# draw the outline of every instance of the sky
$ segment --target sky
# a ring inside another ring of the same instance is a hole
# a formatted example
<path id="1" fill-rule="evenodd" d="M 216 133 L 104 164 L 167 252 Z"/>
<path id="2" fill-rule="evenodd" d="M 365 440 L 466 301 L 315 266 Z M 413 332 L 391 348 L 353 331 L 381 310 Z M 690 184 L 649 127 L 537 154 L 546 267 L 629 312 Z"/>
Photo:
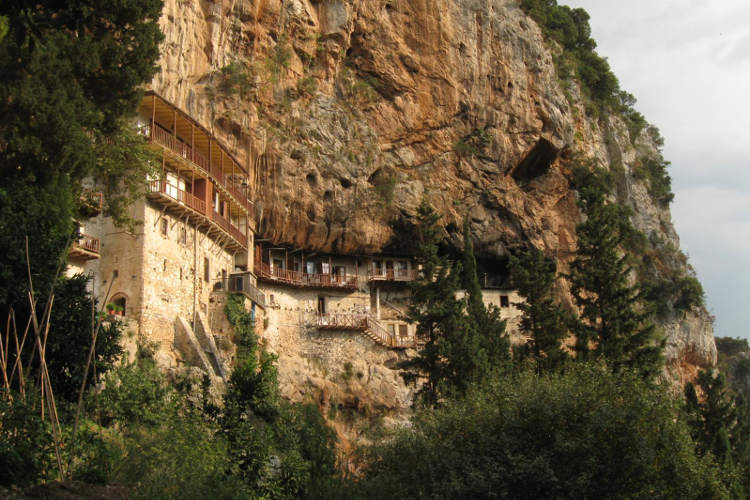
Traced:
<path id="1" fill-rule="evenodd" d="M 688 255 L 707 293 L 707 307 L 715 317 L 714 335 L 750 338 L 750 291 L 750 163 L 748 157 L 750 146 L 750 0 L 560 0 L 560 4 L 584 8 L 591 16 L 590 23 L 599 54 L 607 58 L 623 89 L 633 94 L 638 100 L 636 107 L 649 122 L 657 126 L 665 140 L 664 158 L 672 163 L 670 171 L 675 199 L 672 205 L 672 217 L 681 239 L 681 247 Z"/>

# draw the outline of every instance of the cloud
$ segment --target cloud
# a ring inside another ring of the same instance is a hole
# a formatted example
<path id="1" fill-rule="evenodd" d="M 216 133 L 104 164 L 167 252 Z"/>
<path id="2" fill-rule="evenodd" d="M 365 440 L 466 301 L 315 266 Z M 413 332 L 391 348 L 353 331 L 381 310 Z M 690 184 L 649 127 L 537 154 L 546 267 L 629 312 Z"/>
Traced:
<path id="1" fill-rule="evenodd" d="M 600 54 L 607 57 L 623 88 L 634 94 L 638 100 L 637 108 L 660 129 L 665 139 L 664 156 L 673 163 L 670 171 L 676 196 L 671 212 L 685 250 L 689 253 L 708 294 L 708 302 L 717 315 L 716 334 L 749 337 L 750 307 L 745 303 L 750 294 L 750 173 L 747 149 L 750 126 L 750 100 L 747 95 L 750 78 L 750 3 L 745 0 L 632 0 L 628 2 L 604 2 L 600 0 L 561 0 L 572 7 L 582 7 L 590 13 L 592 30 Z"/>

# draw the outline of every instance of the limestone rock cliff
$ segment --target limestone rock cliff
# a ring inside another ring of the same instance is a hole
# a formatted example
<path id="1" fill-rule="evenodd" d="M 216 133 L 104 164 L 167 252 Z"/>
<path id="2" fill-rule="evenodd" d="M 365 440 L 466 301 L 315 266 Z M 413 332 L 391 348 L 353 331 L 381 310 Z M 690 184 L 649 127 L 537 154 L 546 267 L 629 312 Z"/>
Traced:
<path id="1" fill-rule="evenodd" d="M 254 178 L 261 233 L 274 241 L 308 249 L 342 253 L 374 253 L 391 246 L 399 239 L 393 228 L 413 215 L 420 200 L 425 196 L 442 215 L 448 239 L 458 245 L 463 217 L 470 216 L 478 256 L 498 260 L 515 248 L 533 245 L 556 257 L 563 269 L 575 251 L 575 226 L 580 220 L 575 191 L 570 187 L 565 157 L 575 151 L 623 173 L 618 198 L 634 209 L 633 222 L 655 246 L 680 248 L 668 208 L 655 203 L 633 171 L 640 154 L 657 149 L 646 134 L 631 138 L 625 124 L 616 116 L 592 120 L 575 85 L 565 89 L 558 78 L 551 53 L 537 25 L 511 0 L 167 0 L 161 24 L 165 32 L 160 73 L 153 81 L 153 88 L 197 119 L 246 160 Z M 714 364 L 717 357 L 707 311 L 695 309 L 665 319 L 668 366 L 677 380 L 691 376 L 697 368 Z M 290 388 L 306 377 L 317 380 L 323 375 L 309 363 L 297 360 L 280 369 Z M 377 388 L 358 388 L 376 399 Z M 369 365 L 386 366 L 373 357 Z M 359 372 L 374 373 L 364 365 Z"/>

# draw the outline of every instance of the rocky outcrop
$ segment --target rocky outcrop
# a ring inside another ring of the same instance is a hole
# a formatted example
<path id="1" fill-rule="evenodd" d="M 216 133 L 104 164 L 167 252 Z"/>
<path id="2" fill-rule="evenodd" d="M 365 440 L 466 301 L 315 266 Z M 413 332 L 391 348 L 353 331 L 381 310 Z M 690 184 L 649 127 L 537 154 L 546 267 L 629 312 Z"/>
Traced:
<path id="1" fill-rule="evenodd" d="M 441 214 L 448 239 L 458 245 L 463 217 L 470 217 L 478 256 L 498 260 L 515 248 L 533 245 L 556 257 L 563 270 L 575 251 L 575 227 L 580 217 L 564 160 L 573 150 L 621 173 L 617 197 L 634 208 L 633 222 L 654 245 L 680 247 L 668 209 L 651 200 L 644 182 L 632 174 L 640 155 L 658 150 L 646 133 L 633 138 L 618 116 L 591 119 L 575 85 L 563 88 L 557 76 L 551 52 L 534 22 L 525 16 L 515 0 L 225 0 L 190 2 L 166 0 L 162 24 L 165 33 L 160 72 L 152 86 L 204 124 L 248 163 L 262 209 L 258 211 L 262 233 L 274 241 L 308 249 L 344 253 L 375 253 L 396 243 L 398 222 L 410 219 L 421 199 L 426 197 Z M 706 311 L 696 310 L 665 320 L 668 365 L 678 379 L 689 378 L 697 368 L 713 364 L 717 355 Z M 308 377 L 303 360 L 282 360 L 281 378 Z"/>

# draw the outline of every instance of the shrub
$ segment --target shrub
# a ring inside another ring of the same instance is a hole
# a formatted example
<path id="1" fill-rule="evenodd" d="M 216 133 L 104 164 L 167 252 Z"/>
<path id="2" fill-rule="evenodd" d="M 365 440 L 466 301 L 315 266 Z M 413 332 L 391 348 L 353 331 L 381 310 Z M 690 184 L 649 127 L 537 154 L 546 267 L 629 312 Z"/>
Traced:
<path id="1" fill-rule="evenodd" d="M 361 482 L 363 496 L 371 498 L 716 498 L 727 495 L 718 479 L 722 472 L 709 457 L 696 458 L 692 439 L 677 404 L 663 387 L 651 387 L 629 373 L 619 377 L 607 374 L 595 366 L 580 366 L 561 375 L 536 376 L 529 373 L 506 377 L 481 390 L 474 390 L 464 399 L 449 403 L 442 409 L 417 413 L 410 427 L 399 429 L 391 440 L 367 450 L 369 472 Z"/>
<path id="2" fill-rule="evenodd" d="M 315 78 L 311 77 L 306 77 L 301 79 L 297 83 L 297 88 L 300 93 L 304 93 L 309 95 L 313 95 L 317 89 L 317 82 Z"/>
<path id="3" fill-rule="evenodd" d="M 647 156 L 640 159 L 633 171 L 635 177 L 642 180 L 647 180 L 648 184 L 648 191 L 652 199 L 663 206 L 668 205 L 674 199 L 674 195 L 671 190 L 671 179 L 667 170 L 670 162 L 664 160 L 660 156 L 656 157 L 652 156 Z"/>

